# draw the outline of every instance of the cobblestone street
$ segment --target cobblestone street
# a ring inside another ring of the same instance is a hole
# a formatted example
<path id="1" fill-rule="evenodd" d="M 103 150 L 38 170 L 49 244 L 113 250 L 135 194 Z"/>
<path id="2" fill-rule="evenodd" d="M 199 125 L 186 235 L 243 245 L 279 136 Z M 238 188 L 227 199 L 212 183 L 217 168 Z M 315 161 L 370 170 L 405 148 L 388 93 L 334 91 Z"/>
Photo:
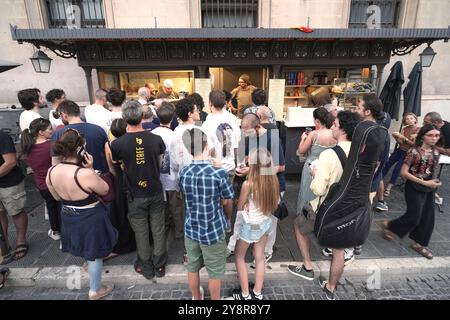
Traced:
<path id="1" fill-rule="evenodd" d="M 342 278 L 338 287 L 337 300 L 450 300 L 450 274 L 431 275 L 410 277 L 386 277 L 381 279 L 381 288 L 377 290 L 368 290 L 366 284 L 367 278 L 351 277 Z M 275 280 L 265 280 L 263 292 L 265 300 L 325 300 L 326 298 L 316 279 L 312 282 L 288 276 Z M 191 296 L 187 283 L 177 284 L 155 284 L 130 286 L 116 286 L 113 294 L 105 300 L 190 300 Z M 21 287 L 6 287 L 0 291 L 0 300 L 21 300 L 25 299 L 42 300 L 87 300 L 87 288 L 72 291 L 65 288 Z M 225 281 L 222 286 L 222 294 L 224 298 L 230 297 L 232 289 L 238 286 L 238 281 Z M 205 286 L 205 298 L 209 299 L 208 291 Z"/>

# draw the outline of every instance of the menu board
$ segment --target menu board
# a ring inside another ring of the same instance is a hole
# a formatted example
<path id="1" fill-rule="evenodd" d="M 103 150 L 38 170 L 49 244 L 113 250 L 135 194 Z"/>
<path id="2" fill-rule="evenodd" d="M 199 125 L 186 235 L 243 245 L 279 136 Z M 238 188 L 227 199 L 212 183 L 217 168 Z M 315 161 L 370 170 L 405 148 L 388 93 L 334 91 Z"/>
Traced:
<path id="1" fill-rule="evenodd" d="M 285 79 L 269 79 L 269 91 L 268 106 L 275 114 L 275 119 L 278 121 L 282 121 L 283 119 L 284 102 L 285 84 Z"/>
<path id="2" fill-rule="evenodd" d="M 209 95 L 211 91 L 212 87 L 212 82 L 210 78 L 196 78 L 194 84 L 195 88 L 195 92 L 201 95 L 203 99 L 205 106 L 208 106 L 209 100 Z M 205 107 L 203 111 L 210 113 L 210 109 L 211 108 Z"/>

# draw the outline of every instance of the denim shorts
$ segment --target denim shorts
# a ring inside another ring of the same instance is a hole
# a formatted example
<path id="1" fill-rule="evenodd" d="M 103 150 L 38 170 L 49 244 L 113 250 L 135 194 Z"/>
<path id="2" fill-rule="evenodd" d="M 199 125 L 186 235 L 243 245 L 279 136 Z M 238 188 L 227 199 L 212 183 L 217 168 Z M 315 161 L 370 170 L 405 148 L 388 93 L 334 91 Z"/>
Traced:
<path id="1" fill-rule="evenodd" d="M 260 224 L 254 224 L 243 222 L 240 228 L 239 235 L 239 239 L 244 241 L 248 243 L 255 243 L 259 241 L 265 234 L 269 233 L 270 228 L 272 223 L 272 219 L 269 218 L 265 220 Z"/>

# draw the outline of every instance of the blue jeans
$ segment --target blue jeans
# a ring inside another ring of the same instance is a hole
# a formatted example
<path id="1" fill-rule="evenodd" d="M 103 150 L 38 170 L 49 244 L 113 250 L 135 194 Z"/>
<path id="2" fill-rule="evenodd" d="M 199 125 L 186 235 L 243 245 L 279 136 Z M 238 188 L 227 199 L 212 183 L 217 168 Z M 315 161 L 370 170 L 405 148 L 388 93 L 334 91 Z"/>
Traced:
<path id="1" fill-rule="evenodd" d="M 407 153 L 399 148 L 397 148 L 391 155 L 388 161 L 385 165 L 383 169 L 383 178 L 388 173 L 391 167 L 395 164 L 396 164 L 392 173 L 390 181 L 390 184 L 395 185 L 401 170 L 406 154 Z"/>
<path id="2" fill-rule="evenodd" d="M 267 234 L 270 229 L 272 223 L 272 219 L 268 218 L 261 223 L 259 224 L 254 224 L 243 222 L 241 225 L 239 233 L 239 239 L 244 241 L 248 243 L 256 243 L 266 234 Z"/>
<path id="3" fill-rule="evenodd" d="M 101 287 L 101 279 L 102 273 L 103 259 L 99 258 L 94 261 L 88 261 L 88 268 L 90 280 L 90 291 L 93 292 L 97 292 Z"/>

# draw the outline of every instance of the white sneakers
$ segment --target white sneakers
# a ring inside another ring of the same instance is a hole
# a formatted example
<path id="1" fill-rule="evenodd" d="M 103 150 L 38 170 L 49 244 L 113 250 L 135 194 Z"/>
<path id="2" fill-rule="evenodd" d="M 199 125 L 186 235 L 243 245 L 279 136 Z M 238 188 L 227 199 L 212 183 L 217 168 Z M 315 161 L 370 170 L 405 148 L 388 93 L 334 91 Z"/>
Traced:
<path id="1" fill-rule="evenodd" d="M 204 300 L 204 289 L 201 285 L 200 288 L 201 299 L 199 300 Z M 192 300 L 195 300 L 194 297 L 195 296 L 192 296 Z"/>
<path id="2" fill-rule="evenodd" d="M 49 229 L 48 232 L 48 236 L 52 239 L 56 241 L 59 241 L 61 238 L 61 236 L 59 232 L 54 231 L 51 229 Z"/>
<path id="3" fill-rule="evenodd" d="M 272 253 L 265 253 L 264 255 L 265 259 L 265 263 L 268 263 L 272 258 Z M 250 265 L 251 268 L 255 269 L 256 268 L 256 264 L 254 259 L 253 261 Z"/>
<path id="4" fill-rule="evenodd" d="M 103 285 L 99 290 L 95 292 L 89 291 L 89 299 L 92 300 L 99 300 L 103 298 L 109 294 L 110 293 L 111 293 L 114 288 L 114 285 Z"/>

